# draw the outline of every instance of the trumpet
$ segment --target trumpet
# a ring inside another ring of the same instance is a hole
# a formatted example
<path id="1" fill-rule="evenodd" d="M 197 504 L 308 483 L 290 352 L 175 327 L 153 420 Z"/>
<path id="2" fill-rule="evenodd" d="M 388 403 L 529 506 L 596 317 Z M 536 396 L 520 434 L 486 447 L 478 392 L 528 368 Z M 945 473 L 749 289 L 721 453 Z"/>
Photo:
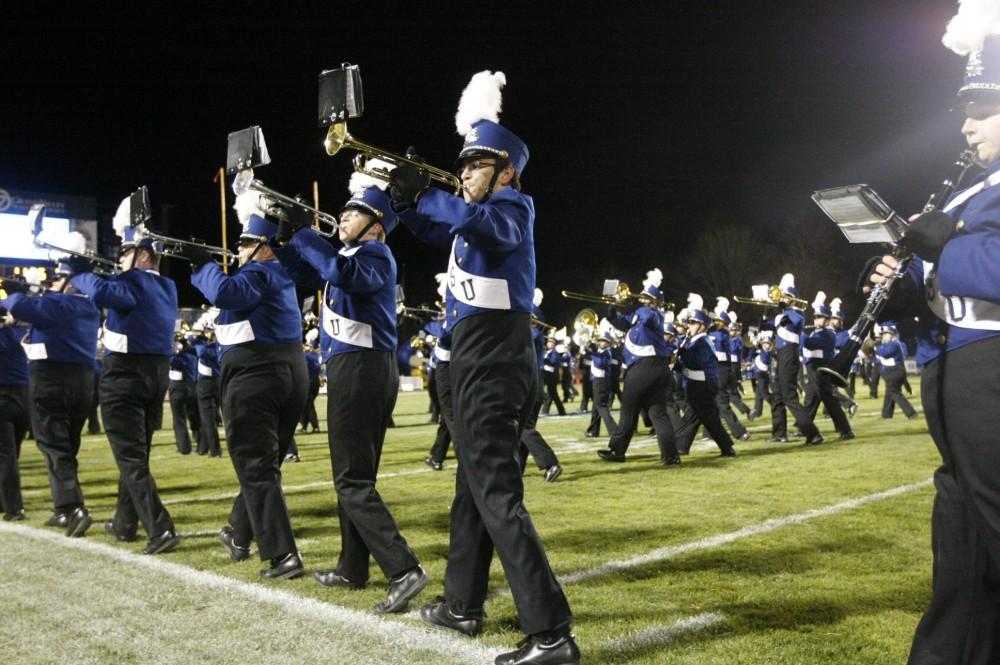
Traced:
<path id="1" fill-rule="evenodd" d="M 588 302 L 601 303 L 609 305 L 622 305 L 636 297 L 630 290 L 628 285 L 623 282 L 618 282 L 615 291 L 615 295 L 596 295 L 564 290 L 560 294 L 566 298 Z"/>
<path id="2" fill-rule="evenodd" d="M 451 188 L 456 196 L 462 192 L 462 181 L 453 173 L 382 149 L 357 140 L 347 131 L 346 119 L 330 124 L 324 144 L 327 155 L 334 156 L 344 148 L 349 148 L 360 152 L 353 159 L 354 170 L 381 180 L 390 181 L 389 172 L 383 168 L 367 167 L 368 159 L 379 159 L 397 166 L 405 164 L 429 175 L 431 179 L 446 185 Z"/>
<path id="3" fill-rule="evenodd" d="M 557 327 L 557 326 L 545 323 L 539 319 L 533 314 L 531 314 L 531 325 L 538 327 L 545 331 L 554 331 Z"/>
<path id="4" fill-rule="evenodd" d="M 163 235 L 150 231 L 143 224 L 135 227 L 138 237 L 147 238 L 162 245 L 161 253 L 165 256 L 176 258 L 185 258 L 183 254 L 185 247 L 199 247 L 205 249 L 210 254 L 219 258 L 226 264 L 232 263 L 238 256 L 233 252 L 220 247 L 208 245 L 195 240 L 183 240 Z"/>
<path id="5" fill-rule="evenodd" d="M 339 227 L 339 221 L 336 215 L 330 214 L 308 205 L 304 200 L 288 196 L 267 187 L 260 180 L 255 178 L 251 167 L 238 172 L 233 182 L 232 187 L 234 194 L 238 196 L 248 191 L 256 191 L 276 205 L 284 207 L 294 207 L 302 209 L 312 215 L 317 226 L 312 227 L 314 231 L 326 237 L 333 237 L 337 235 Z M 324 228 L 324 224 L 329 228 Z"/>
<path id="6" fill-rule="evenodd" d="M 47 241 L 40 239 L 45 215 L 45 204 L 33 204 L 29 211 L 29 218 L 32 226 L 33 244 L 37 247 L 55 252 L 61 255 L 78 257 L 87 259 L 94 267 L 93 273 L 104 276 L 118 275 L 118 264 L 115 260 L 101 256 L 91 250 L 76 251 L 60 247 Z"/>

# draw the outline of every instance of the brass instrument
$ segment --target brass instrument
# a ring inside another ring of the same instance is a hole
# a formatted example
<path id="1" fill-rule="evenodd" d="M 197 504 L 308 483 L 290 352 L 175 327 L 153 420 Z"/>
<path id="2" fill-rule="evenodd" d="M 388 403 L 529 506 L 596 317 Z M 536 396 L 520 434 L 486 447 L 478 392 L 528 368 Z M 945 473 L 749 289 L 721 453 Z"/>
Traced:
<path id="1" fill-rule="evenodd" d="M 767 298 L 753 297 L 743 297 L 734 295 L 732 300 L 740 304 L 746 304 L 770 308 L 779 308 L 783 300 L 788 302 L 798 309 L 806 309 L 809 305 L 808 301 L 805 299 L 787 295 L 782 293 L 779 285 L 771 285 L 767 287 Z"/>
<path id="2" fill-rule="evenodd" d="M 337 235 L 339 227 L 339 220 L 336 215 L 322 211 L 309 205 L 305 200 L 288 196 L 267 187 L 260 180 L 255 178 L 252 168 L 247 168 L 238 172 L 232 183 L 233 193 L 238 196 L 248 191 L 255 191 L 262 195 L 272 203 L 280 207 L 296 207 L 305 211 L 313 216 L 315 224 L 312 228 L 316 232 L 326 237 L 333 237 Z M 324 224 L 329 228 L 324 228 Z"/>
<path id="3" fill-rule="evenodd" d="M 227 264 L 231 263 L 237 258 L 237 254 L 225 248 L 208 245 L 195 240 L 183 240 L 159 234 L 147 229 L 143 223 L 135 227 L 137 237 L 149 239 L 162 245 L 161 253 L 165 256 L 184 259 L 183 252 L 186 247 L 198 247 L 204 249 L 210 254 L 217 257 Z"/>
<path id="4" fill-rule="evenodd" d="M 595 339 L 599 328 L 599 318 L 596 312 L 590 308 L 584 308 L 578 312 L 574 318 L 573 326 L 574 332 L 573 340 L 582 348 Z"/>
<path id="5" fill-rule="evenodd" d="M 107 276 L 115 275 L 119 272 L 117 261 L 99 255 L 88 248 L 81 252 L 70 250 L 39 239 L 42 230 L 45 214 L 45 204 L 33 204 L 29 211 L 29 217 L 31 221 L 33 240 L 33 244 L 37 247 L 55 252 L 62 255 L 84 258 L 90 261 L 94 267 L 93 272 L 98 275 Z"/>
<path id="6" fill-rule="evenodd" d="M 382 149 L 357 140 L 347 131 L 346 119 L 330 124 L 324 144 L 327 154 L 334 157 L 342 148 L 349 148 L 360 152 L 353 159 L 354 170 L 378 179 L 387 181 L 390 179 L 389 172 L 382 168 L 368 167 L 366 162 L 370 159 L 379 159 L 397 166 L 405 164 L 429 175 L 432 180 L 448 185 L 456 196 L 462 192 L 462 183 L 456 174 Z"/>
<path id="7" fill-rule="evenodd" d="M 547 332 L 555 330 L 557 326 L 545 323 L 539 319 L 532 313 L 530 318 L 531 322 L 531 325 L 538 327 Z"/>
<path id="8" fill-rule="evenodd" d="M 618 282 L 614 295 L 595 295 L 565 290 L 561 291 L 563 297 L 570 299 L 613 305 L 621 305 L 634 298 L 635 296 L 630 290 L 628 285 L 623 282 Z"/>

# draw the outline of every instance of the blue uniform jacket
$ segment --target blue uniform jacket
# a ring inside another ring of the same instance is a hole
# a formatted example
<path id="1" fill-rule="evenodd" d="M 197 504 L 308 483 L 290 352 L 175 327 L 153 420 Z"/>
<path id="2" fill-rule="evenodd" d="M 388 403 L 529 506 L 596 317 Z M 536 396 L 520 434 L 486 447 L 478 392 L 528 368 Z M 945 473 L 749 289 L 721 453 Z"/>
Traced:
<path id="1" fill-rule="evenodd" d="M 670 353 L 663 334 L 663 315 L 659 310 L 645 306 L 640 306 L 630 315 L 620 317 L 611 323 L 618 330 L 628 331 L 625 337 L 624 352 L 624 361 L 626 365 L 630 366 L 644 357 L 654 356 L 668 358 Z"/>
<path id="2" fill-rule="evenodd" d="M 490 195 L 486 202 L 468 204 L 462 199 L 438 189 L 429 189 L 423 194 L 416 208 L 401 214 L 400 219 L 419 239 L 433 246 L 451 249 L 448 272 L 448 292 L 452 297 L 446 302 L 448 327 L 453 328 L 458 321 L 468 316 L 495 310 L 511 310 L 531 313 L 536 274 L 533 230 L 535 215 L 533 199 L 509 187 Z"/>
<path id="3" fill-rule="evenodd" d="M 610 376 L 612 356 L 610 348 L 600 349 L 593 352 L 591 356 L 592 361 L 590 371 L 591 378 L 595 380 L 602 380 Z"/>
<path id="4" fill-rule="evenodd" d="M 718 368 L 718 360 L 706 334 L 701 333 L 685 340 L 678 360 L 682 367 L 682 371 L 686 380 L 702 382 L 708 381 L 717 382 L 719 377 Z"/>
<path id="5" fill-rule="evenodd" d="M 302 338 L 302 322 L 294 283 L 277 260 L 250 262 L 241 267 L 233 276 L 226 276 L 218 264 L 209 262 L 200 267 L 192 276 L 192 284 L 202 292 L 209 301 L 221 309 L 215 324 L 216 337 L 221 347 L 220 358 L 230 347 L 251 342 L 266 345 L 300 343 Z"/>
<path id="6" fill-rule="evenodd" d="M 171 381 L 196 382 L 198 377 L 198 372 L 197 368 L 198 360 L 196 349 L 191 346 L 184 346 L 170 359 L 169 366 L 169 377 Z"/>
<path id="7" fill-rule="evenodd" d="M 0 325 L 0 386 L 9 387 L 19 387 L 28 385 L 28 374 L 27 359 L 20 342 L 25 330 L 9 326 Z"/>
<path id="8" fill-rule="evenodd" d="M 813 331 L 805 340 L 803 347 L 803 353 L 805 364 L 811 364 L 818 360 L 823 364 L 827 363 L 835 357 L 836 334 L 831 328 L 821 328 Z"/>
<path id="9" fill-rule="evenodd" d="M 890 342 L 877 345 L 875 350 L 877 362 L 883 367 L 904 367 L 904 362 L 907 356 L 905 347 L 900 340 L 891 340 Z"/>
<path id="10" fill-rule="evenodd" d="M 93 366 L 96 353 L 98 333 L 100 325 L 100 312 L 89 298 L 82 294 L 69 294 L 49 292 L 37 297 L 23 294 L 14 294 L 7 298 L 4 305 L 16 319 L 32 324 L 23 342 L 29 360 L 48 360 L 56 362 Z"/>
<path id="11" fill-rule="evenodd" d="M 105 355 L 113 353 L 145 354 L 169 356 L 173 353 L 173 334 L 177 311 L 177 290 L 173 281 L 160 275 L 157 271 L 132 269 L 113 277 L 102 277 L 89 273 L 74 275 L 71 280 L 73 286 L 89 296 L 97 307 L 107 309 L 104 337 Z"/>
<path id="12" fill-rule="evenodd" d="M 321 360 L 319 352 L 315 351 L 304 351 L 308 375 L 311 380 L 319 378 L 321 371 Z"/>
<path id="13" fill-rule="evenodd" d="M 730 337 L 728 331 L 724 329 L 715 329 L 706 333 L 710 340 L 718 362 L 727 366 L 731 361 L 731 350 Z"/>
<path id="14" fill-rule="evenodd" d="M 197 371 L 199 379 L 207 379 L 219 376 L 221 372 L 220 359 L 220 344 L 214 341 L 210 343 L 199 343 L 195 345 L 197 357 Z"/>

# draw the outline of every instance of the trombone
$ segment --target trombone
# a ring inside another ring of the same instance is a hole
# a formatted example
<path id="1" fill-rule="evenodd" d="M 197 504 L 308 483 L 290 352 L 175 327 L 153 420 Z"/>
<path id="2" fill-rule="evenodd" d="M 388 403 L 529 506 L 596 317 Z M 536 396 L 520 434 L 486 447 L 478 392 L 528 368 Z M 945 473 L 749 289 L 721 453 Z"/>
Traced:
<path id="1" fill-rule="evenodd" d="M 349 148 L 360 152 L 353 159 L 354 170 L 381 180 L 390 181 L 389 172 L 383 168 L 367 167 L 368 159 L 379 159 L 397 166 L 405 164 L 413 167 L 429 175 L 432 180 L 448 185 L 456 196 L 462 192 L 462 181 L 453 173 L 385 150 L 354 139 L 348 131 L 345 119 L 330 124 L 324 144 L 327 154 L 334 157 L 342 148 Z"/>
<path id="2" fill-rule="evenodd" d="M 766 295 L 760 286 L 753 286 L 754 293 L 753 297 L 743 297 L 734 295 L 733 299 L 736 303 L 752 305 L 768 308 L 779 308 L 782 300 L 790 302 L 790 304 L 798 309 L 806 309 L 809 305 L 808 300 L 783 294 L 782 293 L 779 286 L 774 285 L 766 287 Z"/>
<path id="3" fill-rule="evenodd" d="M 333 237 L 337 235 L 339 227 L 339 220 L 335 215 L 327 213 L 308 205 L 305 201 L 285 195 L 267 187 L 258 179 L 254 178 L 253 169 L 247 168 L 238 172 L 233 182 L 232 187 L 234 194 L 238 196 L 248 191 L 256 191 L 275 204 L 279 206 L 300 208 L 313 216 L 317 225 L 312 227 L 314 231 L 326 237 Z M 324 224 L 330 228 L 325 229 Z"/>
<path id="4" fill-rule="evenodd" d="M 611 305 L 621 305 L 635 297 L 630 290 L 627 284 L 623 282 L 619 282 L 615 288 L 615 295 L 596 295 L 564 290 L 560 294 L 566 298 L 588 302 L 601 303 Z"/>
<path id="5" fill-rule="evenodd" d="M 554 331 L 557 327 L 557 326 L 545 323 L 539 319 L 532 313 L 530 319 L 532 325 L 540 328 L 544 331 Z"/>

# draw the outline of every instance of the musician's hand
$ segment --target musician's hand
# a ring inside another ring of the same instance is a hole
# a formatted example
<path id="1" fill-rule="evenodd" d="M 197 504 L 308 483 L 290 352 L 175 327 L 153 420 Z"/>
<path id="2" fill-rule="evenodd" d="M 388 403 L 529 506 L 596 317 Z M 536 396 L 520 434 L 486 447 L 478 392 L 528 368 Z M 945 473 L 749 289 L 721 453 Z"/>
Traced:
<path id="1" fill-rule="evenodd" d="M 889 277 L 893 275 L 898 265 L 898 260 L 890 255 L 883 255 L 885 256 L 873 258 L 866 267 L 863 277 L 866 283 L 861 289 L 863 293 L 868 293 L 872 290 L 870 284 L 881 284 Z"/>
<path id="2" fill-rule="evenodd" d="M 90 259 L 82 256 L 69 256 L 63 262 L 69 267 L 72 274 L 75 275 L 89 273 L 93 271 L 93 265 Z"/>
<path id="3" fill-rule="evenodd" d="M 956 232 L 956 222 L 947 214 L 937 211 L 932 211 L 918 216 L 912 220 L 905 230 L 903 237 L 899 240 L 899 244 L 913 252 L 923 259 L 935 262 L 939 260 L 942 249 L 949 239 Z"/>
<path id="4" fill-rule="evenodd" d="M 179 255 L 190 262 L 194 271 L 196 271 L 206 264 L 212 261 L 212 254 L 206 248 L 196 245 L 184 245 L 182 250 Z"/>
<path id="5" fill-rule="evenodd" d="M 411 165 L 403 164 L 393 169 L 390 173 L 390 185 L 389 189 L 392 208 L 397 212 L 401 212 L 416 205 L 421 195 L 430 185 L 430 174 Z"/>

